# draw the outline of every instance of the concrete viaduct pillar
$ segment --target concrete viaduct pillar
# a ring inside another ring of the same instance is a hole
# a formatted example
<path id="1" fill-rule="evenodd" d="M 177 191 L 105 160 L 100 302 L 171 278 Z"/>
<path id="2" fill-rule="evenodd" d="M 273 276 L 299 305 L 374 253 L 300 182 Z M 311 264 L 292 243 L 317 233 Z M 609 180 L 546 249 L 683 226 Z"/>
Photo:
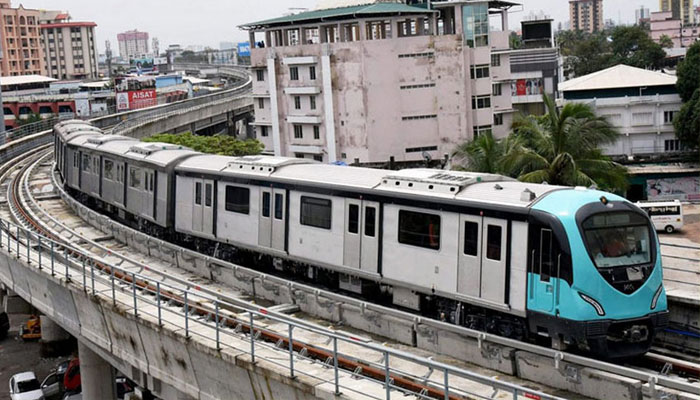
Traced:
<path id="1" fill-rule="evenodd" d="M 81 385 L 84 399 L 93 399 L 116 400 L 116 395 L 115 378 L 114 371 L 111 365 L 94 352 L 87 346 L 80 342 L 78 344 L 80 365 Z"/>
<path id="2" fill-rule="evenodd" d="M 53 357 L 65 354 L 67 350 L 69 351 L 71 347 L 69 342 L 71 338 L 71 335 L 48 317 L 43 315 L 40 316 L 41 328 L 41 351 L 43 357 Z"/>

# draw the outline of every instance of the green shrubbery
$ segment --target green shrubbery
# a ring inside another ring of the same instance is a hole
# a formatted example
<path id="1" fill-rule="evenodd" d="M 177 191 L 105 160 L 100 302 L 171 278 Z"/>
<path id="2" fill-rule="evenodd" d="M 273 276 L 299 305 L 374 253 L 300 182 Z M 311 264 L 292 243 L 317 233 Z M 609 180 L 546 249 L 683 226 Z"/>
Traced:
<path id="1" fill-rule="evenodd" d="M 145 142 L 160 142 L 181 145 L 203 153 L 235 156 L 254 155 L 258 154 L 264 149 L 264 145 L 255 139 L 241 140 L 225 135 L 205 136 L 195 135 L 190 132 L 179 134 L 158 134 L 142 139 Z"/>

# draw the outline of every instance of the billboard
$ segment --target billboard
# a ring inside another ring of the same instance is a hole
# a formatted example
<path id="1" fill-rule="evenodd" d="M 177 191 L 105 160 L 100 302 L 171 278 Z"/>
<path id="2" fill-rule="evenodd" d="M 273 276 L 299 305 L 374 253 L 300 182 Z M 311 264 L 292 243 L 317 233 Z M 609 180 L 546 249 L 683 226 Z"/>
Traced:
<path id="1" fill-rule="evenodd" d="M 542 78 L 530 78 L 528 79 L 519 79 L 515 81 L 511 82 L 511 95 L 514 96 L 537 95 L 542 95 L 544 91 L 544 83 Z"/>
<path id="2" fill-rule="evenodd" d="M 678 177 L 676 178 L 669 178 L 647 179 L 647 196 L 648 200 L 670 200 L 677 199 L 683 201 L 687 201 L 700 200 L 700 177 Z"/>
<path id="3" fill-rule="evenodd" d="M 155 89 L 147 89 L 145 90 L 140 90 L 124 92 L 118 92 L 116 95 L 117 110 L 121 111 L 126 110 L 132 110 L 155 106 L 157 105 L 157 94 Z"/>
<path id="4" fill-rule="evenodd" d="M 248 42 L 239 42 L 237 45 L 237 51 L 239 56 L 244 57 L 248 57 L 251 55 L 250 50 L 250 43 Z"/>
<path id="5" fill-rule="evenodd" d="M 168 64 L 168 61 L 167 57 L 157 57 L 153 59 L 154 65 L 163 65 Z"/>
<path id="6" fill-rule="evenodd" d="M 130 60 L 130 70 L 140 75 L 141 74 L 146 72 L 157 71 L 157 67 L 155 65 L 154 58 L 135 58 Z"/>

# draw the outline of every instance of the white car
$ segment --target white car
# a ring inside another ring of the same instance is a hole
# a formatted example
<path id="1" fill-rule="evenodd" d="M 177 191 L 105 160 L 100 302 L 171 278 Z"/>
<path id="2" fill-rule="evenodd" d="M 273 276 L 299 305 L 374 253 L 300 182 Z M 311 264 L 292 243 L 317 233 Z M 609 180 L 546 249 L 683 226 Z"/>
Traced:
<path id="1" fill-rule="evenodd" d="M 33 372 L 22 372 L 24 373 L 17 374 L 12 377 L 9 382 L 11 400 L 44 400 L 44 395 L 41 389 L 40 384 Z"/>

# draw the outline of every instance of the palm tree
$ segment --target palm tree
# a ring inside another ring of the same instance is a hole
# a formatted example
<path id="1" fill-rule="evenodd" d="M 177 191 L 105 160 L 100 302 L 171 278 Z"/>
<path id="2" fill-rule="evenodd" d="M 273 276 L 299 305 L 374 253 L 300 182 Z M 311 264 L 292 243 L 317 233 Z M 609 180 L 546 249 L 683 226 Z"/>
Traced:
<path id="1" fill-rule="evenodd" d="M 460 145 L 453 153 L 454 160 L 465 170 L 477 172 L 497 173 L 514 177 L 526 182 L 553 184 L 571 186 L 598 186 L 605 189 L 621 191 L 627 187 L 626 168 L 612 161 L 601 152 L 601 146 L 615 142 L 618 137 L 617 131 L 605 118 L 597 116 L 589 105 L 578 103 L 570 103 L 558 110 L 552 98 L 545 95 L 544 100 L 547 112 L 544 116 L 519 116 L 513 124 L 511 135 L 504 139 L 496 140 L 491 133 L 484 133 L 474 140 Z"/>
<path id="2" fill-rule="evenodd" d="M 527 182 L 547 182 L 551 184 L 574 186 L 590 186 L 595 185 L 612 190 L 624 190 L 627 185 L 626 167 L 612 161 L 602 153 L 600 146 L 613 143 L 618 139 L 618 131 L 603 117 L 598 117 L 589 105 L 581 103 L 569 103 L 560 109 L 556 107 L 553 99 L 546 95 L 543 97 L 547 112 L 541 117 L 528 116 L 519 118 L 513 125 L 513 134 L 522 141 L 523 146 L 504 155 L 503 165 L 508 169 L 518 171 L 518 179 Z"/>

